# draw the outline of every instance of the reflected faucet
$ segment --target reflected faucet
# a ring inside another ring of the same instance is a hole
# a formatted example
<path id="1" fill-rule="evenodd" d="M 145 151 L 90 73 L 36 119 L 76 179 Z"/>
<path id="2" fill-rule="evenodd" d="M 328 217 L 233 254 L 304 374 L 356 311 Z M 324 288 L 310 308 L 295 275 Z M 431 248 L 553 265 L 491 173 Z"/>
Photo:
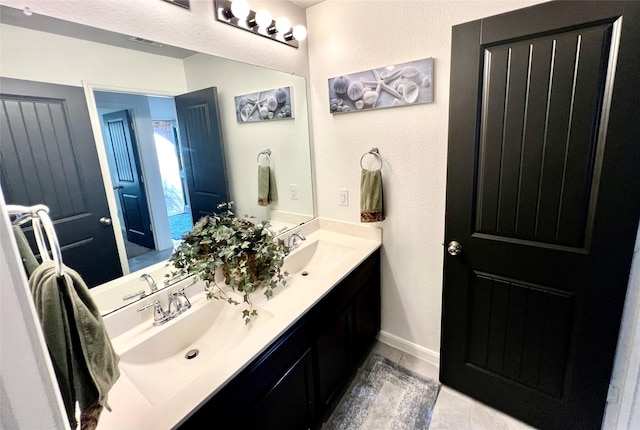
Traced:
<path id="1" fill-rule="evenodd" d="M 301 241 L 307 240 L 306 239 L 306 237 L 299 232 L 296 232 L 290 235 L 288 241 L 288 246 L 290 250 L 293 250 L 299 246 Z"/>
<path id="2" fill-rule="evenodd" d="M 185 293 L 185 289 L 195 285 L 197 281 L 194 279 L 191 283 L 175 292 L 168 294 L 168 307 L 166 311 L 163 308 L 159 300 L 147 304 L 137 309 L 139 313 L 146 310 L 152 308 L 154 312 L 153 325 L 158 326 L 163 324 L 171 320 L 184 313 L 191 308 L 191 304 Z"/>
<path id="3" fill-rule="evenodd" d="M 147 281 L 151 291 L 151 293 L 159 291 L 156 283 L 152 277 L 151 275 L 145 273 L 141 275 L 139 279 Z"/>

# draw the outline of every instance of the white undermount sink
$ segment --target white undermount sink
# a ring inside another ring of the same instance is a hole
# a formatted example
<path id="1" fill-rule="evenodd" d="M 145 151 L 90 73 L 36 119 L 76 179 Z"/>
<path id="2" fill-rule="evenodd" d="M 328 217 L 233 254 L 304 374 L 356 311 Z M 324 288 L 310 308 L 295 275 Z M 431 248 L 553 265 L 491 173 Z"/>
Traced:
<path id="1" fill-rule="evenodd" d="M 244 304 L 234 306 L 220 300 L 207 300 L 202 291 L 192 302 L 192 308 L 174 319 L 160 326 L 152 326 L 150 321 L 113 340 L 114 347 L 120 355 L 120 369 L 151 404 L 161 404 L 186 387 L 200 375 L 225 359 L 225 354 L 233 350 L 252 336 L 274 316 L 270 312 L 257 308 L 258 316 L 249 324 L 245 324 L 241 314 Z"/>
<path id="2" fill-rule="evenodd" d="M 288 272 L 291 277 L 306 277 L 313 278 L 330 270 L 333 266 L 347 258 L 354 250 L 353 248 L 333 242 L 319 239 L 307 244 L 303 242 L 304 246 L 294 251 L 286 257 L 283 269 Z"/>

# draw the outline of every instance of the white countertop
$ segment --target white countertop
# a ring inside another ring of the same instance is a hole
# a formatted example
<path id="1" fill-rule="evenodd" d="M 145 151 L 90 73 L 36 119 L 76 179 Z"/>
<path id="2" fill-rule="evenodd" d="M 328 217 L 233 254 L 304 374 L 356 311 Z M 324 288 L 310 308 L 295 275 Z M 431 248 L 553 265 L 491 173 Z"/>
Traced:
<path id="1" fill-rule="evenodd" d="M 183 418 L 218 391 L 257 357 L 275 340 L 289 328 L 356 267 L 381 246 L 381 229 L 366 225 L 345 223 L 324 219 L 316 219 L 295 230 L 303 233 L 308 239 L 301 244 L 300 250 L 318 240 L 346 246 L 353 249 L 348 256 L 321 273 L 314 273 L 302 279 L 299 274 L 289 278 L 286 286 L 278 286 L 269 301 L 258 291 L 251 296 L 255 306 L 269 316 L 248 330 L 256 330 L 247 339 L 215 360 L 204 372 L 192 380 L 186 379 L 179 389 L 164 393 L 161 400 L 149 401 L 129 376 L 127 370 L 121 364 L 121 376 L 108 395 L 112 412 L 103 411 L 98 426 L 98 430 L 113 429 L 169 429 L 180 423 Z M 152 312 L 137 313 L 137 308 L 146 303 L 141 300 L 134 305 L 106 316 L 104 320 L 117 352 L 133 338 L 136 331 L 160 329 L 151 325 Z M 195 286 L 186 291 L 194 307 L 207 305 L 202 287 Z M 233 310 L 234 317 L 224 323 L 245 326 L 241 316 L 241 306 L 225 305 Z M 174 376 L 180 378 L 184 375 L 159 374 L 153 376 L 161 380 L 170 379 Z M 128 330 L 132 320 L 143 325 Z"/>

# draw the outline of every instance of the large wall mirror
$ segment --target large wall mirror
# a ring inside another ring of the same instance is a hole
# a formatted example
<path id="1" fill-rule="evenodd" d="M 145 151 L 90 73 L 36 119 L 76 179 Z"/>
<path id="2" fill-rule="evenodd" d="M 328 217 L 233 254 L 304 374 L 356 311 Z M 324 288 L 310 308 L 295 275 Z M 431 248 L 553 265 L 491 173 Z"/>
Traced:
<path id="1" fill-rule="evenodd" d="M 69 236 L 62 240 L 65 264 L 77 261 L 77 269 L 97 296 L 113 284 L 112 275 L 95 275 L 105 267 L 128 279 L 137 279 L 148 269 L 167 261 L 178 239 L 192 226 L 191 195 L 198 184 L 190 184 L 185 175 L 184 142 L 175 97 L 203 92 L 215 102 L 205 116 L 217 116 L 220 140 L 210 147 L 222 157 L 224 187 L 237 215 L 250 215 L 258 222 L 269 220 L 275 233 L 280 233 L 314 218 L 314 205 L 305 78 L 299 76 L 187 50 L 43 16 L 25 16 L 22 11 L 2 6 L 0 10 L 2 122 L 2 188 L 7 204 L 33 205 L 41 203 L 49 206 L 59 236 Z M 293 119 L 239 122 L 235 97 L 288 87 Z M 269 163 L 278 196 L 265 206 L 258 203 L 258 164 Z M 217 185 L 220 172 L 197 157 L 200 178 Z M 107 244 L 85 249 L 84 245 L 101 241 L 111 242 L 115 254 L 106 254 Z M 91 199 L 103 200 L 104 208 L 91 210 Z M 57 177 L 64 177 L 65 187 L 56 186 Z M 119 300 L 125 305 L 136 299 Z"/>

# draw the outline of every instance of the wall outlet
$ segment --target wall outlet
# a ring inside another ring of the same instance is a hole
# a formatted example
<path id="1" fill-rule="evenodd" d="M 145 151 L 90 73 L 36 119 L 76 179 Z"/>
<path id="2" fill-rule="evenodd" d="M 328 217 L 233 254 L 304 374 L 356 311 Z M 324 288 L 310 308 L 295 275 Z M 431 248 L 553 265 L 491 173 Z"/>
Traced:
<path id="1" fill-rule="evenodd" d="M 298 186 L 295 184 L 290 184 L 289 187 L 290 195 L 290 199 L 293 200 L 298 200 Z"/>
<path id="2" fill-rule="evenodd" d="M 346 189 L 340 189 L 338 190 L 339 200 L 339 205 L 342 206 L 349 206 L 348 190 Z"/>

